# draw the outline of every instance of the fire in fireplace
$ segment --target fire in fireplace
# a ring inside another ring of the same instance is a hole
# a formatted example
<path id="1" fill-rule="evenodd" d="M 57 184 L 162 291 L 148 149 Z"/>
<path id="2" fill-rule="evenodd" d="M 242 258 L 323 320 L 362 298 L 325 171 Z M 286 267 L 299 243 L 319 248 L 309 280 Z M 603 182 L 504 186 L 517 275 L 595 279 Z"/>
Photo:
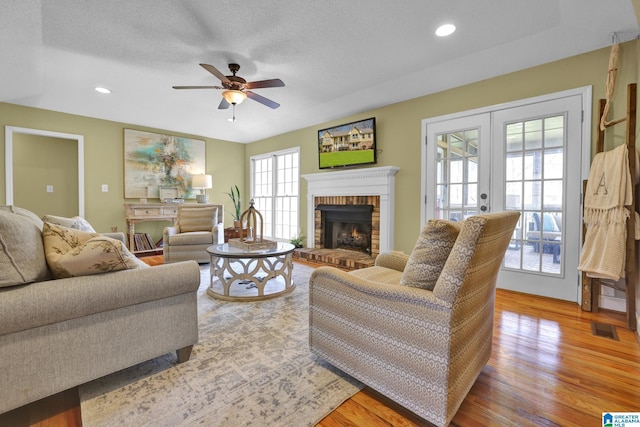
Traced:
<path id="1" fill-rule="evenodd" d="M 373 205 L 338 205 L 320 204 L 315 208 L 321 212 L 322 242 L 323 247 L 329 249 L 335 248 L 353 250 L 371 254 L 372 217 Z"/>

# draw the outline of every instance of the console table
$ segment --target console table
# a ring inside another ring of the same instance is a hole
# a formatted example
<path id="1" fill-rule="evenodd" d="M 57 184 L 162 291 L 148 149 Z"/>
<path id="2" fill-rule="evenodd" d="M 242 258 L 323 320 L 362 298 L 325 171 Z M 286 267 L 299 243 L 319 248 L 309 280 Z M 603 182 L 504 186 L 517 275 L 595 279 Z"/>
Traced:
<path id="1" fill-rule="evenodd" d="M 135 234 L 135 224 L 147 221 L 168 221 L 175 222 L 177 215 L 179 204 L 169 203 L 125 203 L 125 217 L 128 233 L 129 249 L 134 253 L 152 252 L 158 249 L 148 250 L 136 250 L 134 238 Z"/>

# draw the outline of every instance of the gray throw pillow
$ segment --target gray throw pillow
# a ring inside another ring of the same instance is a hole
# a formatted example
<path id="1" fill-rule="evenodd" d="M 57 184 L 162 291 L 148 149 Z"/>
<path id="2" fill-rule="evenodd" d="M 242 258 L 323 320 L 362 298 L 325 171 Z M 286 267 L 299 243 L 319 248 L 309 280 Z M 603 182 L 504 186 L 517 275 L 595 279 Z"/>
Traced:
<path id="1" fill-rule="evenodd" d="M 38 222 L 39 218 L 26 215 L 22 212 L 2 208 L 0 212 L 0 273 L 0 287 L 5 287 L 26 284 L 49 279 L 50 275 L 47 267 L 40 228 Z"/>
<path id="2" fill-rule="evenodd" d="M 89 222 L 83 218 L 79 216 L 75 216 L 70 218 L 58 216 L 47 214 L 41 219 L 45 222 L 60 225 L 66 227 L 80 230 L 85 232 L 94 233 L 96 232 Z"/>
<path id="3" fill-rule="evenodd" d="M 433 290 L 446 261 L 456 240 L 461 228 L 461 223 L 446 220 L 432 219 L 425 224 L 407 263 L 401 278 L 400 284 L 405 286 L 416 287 L 428 290 Z"/>

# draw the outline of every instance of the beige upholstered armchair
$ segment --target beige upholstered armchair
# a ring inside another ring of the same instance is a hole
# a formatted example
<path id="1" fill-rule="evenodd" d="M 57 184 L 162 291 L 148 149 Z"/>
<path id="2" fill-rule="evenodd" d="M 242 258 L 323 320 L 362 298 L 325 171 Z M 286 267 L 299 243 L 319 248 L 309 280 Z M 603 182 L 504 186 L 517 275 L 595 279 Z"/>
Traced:
<path id="1" fill-rule="evenodd" d="M 176 220 L 174 226 L 165 228 L 163 234 L 163 252 L 165 264 L 188 260 L 194 260 L 200 263 L 210 263 L 210 257 L 206 250 L 209 246 L 223 242 L 224 235 L 223 218 L 224 210 L 222 205 L 212 205 L 186 204 L 179 206 Z"/>
<path id="2" fill-rule="evenodd" d="M 310 346 L 313 353 L 434 424 L 444 426 L 450 422 L 491 355 L 492 345 L 495 285 L 500 266 L 519 216 L 517 211 L 474 216 L 460 223 L 432 219 L 424 227 L 411 256 L 398 252 L 378 255 L 375 266 L 347 273 L 332 267 L 318 267 L 310 276 Z"/>

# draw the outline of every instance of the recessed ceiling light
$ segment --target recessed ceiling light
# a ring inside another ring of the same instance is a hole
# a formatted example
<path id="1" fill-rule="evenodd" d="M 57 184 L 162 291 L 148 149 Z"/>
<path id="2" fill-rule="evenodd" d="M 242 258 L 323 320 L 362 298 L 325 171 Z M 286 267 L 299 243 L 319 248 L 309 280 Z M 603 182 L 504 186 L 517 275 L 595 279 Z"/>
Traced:
<path id="1" fill-rule="evenodd" d="M 452 34 L 456 29 L 455 25 L 451 24 L 444 24 L 437 28 L 437 29 L 435 33 L 436 35 L 442 37 L 447 36 Z"/>
<path id="2" fill-rule="evenodd" d="M 103 94 L 109 94 L 113 92 L 109 89 L 105 87 L 101 87 L 99 86 L 94 88 L 95 90 L 96 91 Z"/>

